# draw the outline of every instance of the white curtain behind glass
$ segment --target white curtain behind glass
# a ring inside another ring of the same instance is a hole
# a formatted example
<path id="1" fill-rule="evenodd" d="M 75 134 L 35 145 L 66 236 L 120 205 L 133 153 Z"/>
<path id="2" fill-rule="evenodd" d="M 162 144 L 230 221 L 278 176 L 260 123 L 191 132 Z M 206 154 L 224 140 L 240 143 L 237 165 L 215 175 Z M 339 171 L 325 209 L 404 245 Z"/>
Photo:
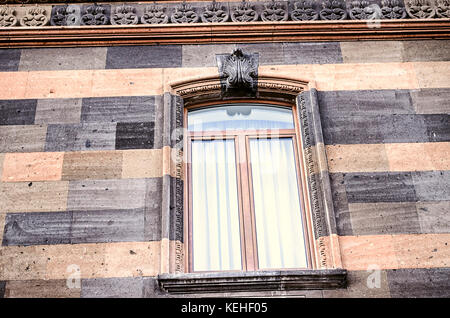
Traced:
<path id="1" fill-rule="evenodd" d="M 234 140 L 193 140 L 191 149 L 192 159 L 193 229 L 193 271 L 230 270 L 241 270 L 241 256 L 238 199 Z"/>
<path id="2" fill-rule="evenodd" d="M 291 138 L 281 138 L 279 139 L 250 139 L 250 148 L 255 211 L 257 244 L 259 265 L 259 269 L 280 268 L 305 268 L 307 265 L 300 204 L 293 144 Z"/>

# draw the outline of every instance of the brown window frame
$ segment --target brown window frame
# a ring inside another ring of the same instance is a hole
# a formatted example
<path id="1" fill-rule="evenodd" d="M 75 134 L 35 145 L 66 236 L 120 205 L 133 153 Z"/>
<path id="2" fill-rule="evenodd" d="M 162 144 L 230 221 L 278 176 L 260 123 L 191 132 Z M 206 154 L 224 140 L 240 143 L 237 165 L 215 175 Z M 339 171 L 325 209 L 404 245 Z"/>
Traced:
<path id="1" fill-rule="evenodd" d="M 208 131 L 194 132 L 186 130 L 186 138 L 184 138 L 184 146 L 187 158 L 191 158 L 191 148 L 192 140 L 235 139 L 235 151 L 237 167 L 240 236 L 241 240 L 241 271 L 293 270 L 284 268 L 259 269 L 258 262 L 255 217 L 252 183 L 251 166 L 249 148 L 249 139 L 270 137 L 270 130 L 246 130 Z M 269 106 L 282 106 L 291 108 L 294 125 L 294 129 L 277 129 L 277 138 L 285 137 L 292 138 L 293 143 L 300 203 L 302 214 L 302 222 L 307 261 L 307 267 L 302 269 L 315 269 L 314 257 L 312 252 L 314 248 L 313 244 L 314 240 L 312 220 L 308 202 L 304 157 L 301 147 L 301 137 L 297 106 L 293 103 L 261 99 L 235 99 L 237 100 L 217 101 L 200 103 L 184 107 L 184 127 L 187 128 L 188 114 L 189 110 L 211 106 L 219 106 L 225 104 L 252 103 L 265 104 Z M 193 265 L 192 208 L 192 187 L 191 164 L 190 160 L 184 160 L 184 174 L 185 178 L 184 189 L 184 221 L 185 219 L 184 234 L 187 239 L 185 246 L 185 267 L 188 272 L 193 272 Z"/>

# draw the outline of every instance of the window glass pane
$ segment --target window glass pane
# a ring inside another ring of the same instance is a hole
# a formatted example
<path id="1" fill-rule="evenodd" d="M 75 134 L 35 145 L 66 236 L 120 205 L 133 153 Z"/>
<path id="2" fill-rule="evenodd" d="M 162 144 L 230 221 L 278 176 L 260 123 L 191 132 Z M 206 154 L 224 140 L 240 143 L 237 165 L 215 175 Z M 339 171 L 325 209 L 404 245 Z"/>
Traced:
<path id="1" fill-rule="evenodd" d="M 191 149 L 192 157 L 192 195 L 193 217 L 193 271 L 228 270 L 241 270 L 241 256 L 238 199 L 234 140 L 193 140 Z"/>
<path id="2" fill-rule="evenodd" d="M 283 107 L 269 106 L 261 104 L 231 104 L 194 110 L 189 111 L 188 120 L 188 130 L 193 131 L 211 131 L 233 129 L 237 130 L 254 129 L 290 129 L 294 128 L 293 118 L 291 109 L 287 107 Z"/>
<path id="3" fill-rule="evenodd" d="M 292 138 L 281 138 L 279 139 L 250 139 L 251 168 L 254 197 L 257 246 L 259 265 L 259 269 L 280 268 L 307 268 L 306 252 L 303 232 L 302 219 L 294 153 Z"/>

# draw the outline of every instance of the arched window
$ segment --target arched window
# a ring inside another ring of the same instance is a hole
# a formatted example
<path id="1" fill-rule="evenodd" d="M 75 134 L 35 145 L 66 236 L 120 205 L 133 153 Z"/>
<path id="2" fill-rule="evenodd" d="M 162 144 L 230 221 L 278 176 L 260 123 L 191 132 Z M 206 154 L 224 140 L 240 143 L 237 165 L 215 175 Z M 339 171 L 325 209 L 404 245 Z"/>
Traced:
<path id="1" fill-rule="evenodd" d="M 305 191 L 301 176 L 301 160 L 299 155 L 298 126 L 295 106 L 287 103 L 277 103 L 251 100 L 229 103 L 190 106 L 185 108 L 185 125 L 187 129 L 187 162 L 186 167 L 188 223 L 188 262 L 190 271 L 262 270 L 273 269 L 290 269 L 311 268 L 305 204 L 301 194 Z"/>

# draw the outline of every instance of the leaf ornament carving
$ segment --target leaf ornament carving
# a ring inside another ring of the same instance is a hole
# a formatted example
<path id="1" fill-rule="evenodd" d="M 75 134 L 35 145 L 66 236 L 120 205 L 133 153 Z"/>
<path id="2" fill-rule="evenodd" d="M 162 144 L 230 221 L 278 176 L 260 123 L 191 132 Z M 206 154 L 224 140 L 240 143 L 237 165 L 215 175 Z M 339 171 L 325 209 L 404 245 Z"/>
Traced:
<path id="1" fill-rule="evenodd" d="M 382 14 L 381 13 L 381 9 L 378 5 L 374 4 L 370 4 L 369 2 L 365 0 L 360 1 L 358 0 L 354 0 L 356 1 L 352 1 L 350 10 L 349 11 L 350 18 L 353 20 L 363 20 L 380 19 Z"/>
<path id="2" fill-rule="evenodd" d="M 229 13 L 226 7 L 221 4 L 218 3 L 214 0 L 213 2 L 205 6 L 205 7 L 201 15 L 202 20 L 203 22 L 218 23 L 226 22 L 229 18 Z"/>
<path id="3" fill-rule="evenodd" d="M 46 12 L 47 11 L 43 8 L 39 7 L 32 7 L 27 10 L 25 15 L 20 19 L 20 25 L 24 26 L 33 27 L 37 27 L 46 25 L 48 23 L 48 19 L 45 14 Z"/>
<path id="4" fill-rule="evenodd" d="M 436 0 L 436 13 L 439 18 L 450 18 L 450 0 Z"/>
<path id="5" fill-rule="evenodd" d="M 259 16 L 253 5 L 243 0 L 241 3 L 236 6 L 233 7 L 231 11 L 231 18 L 233 22 L 252 22 L 257 20 Z"/>
<path id="6" fill-rule="evenodd" d="M 402 19 L 406 17 L 406 11 L 404 7 L 401 4 L 399 0 L 383 0 L 381 1 L 382 9 L 381 7 L 382 14 L 382 18 L 385 19 Z"/>
<path id="7" fill-rule="evenodd" d="M 261 14 L 261 19 L 264 21 L 286 21 L 288 18 L 288 13 L 287 8 L 285 4 L 279 2 L 275 2 L 275 0 L 270 1 L 272 2 L 266 3 L 264 5 L 264 9 Z"/>
<path id="8" fill-rule="evenodd" d="M 405 3 L 406 10 L 408 14 L 411 18 L 417 19 L 421 19 L 432 18 L 436 13 L 434 6 L 431 0 L 406 0 Z"/>
<path id="9" fill-rule="evenodd" d="M 168 22 L 169 18 L 170 17 L 166 14 L 166 10 L 167 9 L 162 6 L 158 5 L 150 5 L 145 8 L 145 12 L 141 18 L 141 22 L 144 24 L 163 24 Z"/>
<path id="10" fill-rule="evenodd" d="M 12 8 L 3 6 L 1 7 L 0 8 L 0 27 L 11 27 L 16 25 L 18 21 L 16 16 L 15 15 L 15 10 Z"/>
<path id="11" fill-rule="evenodd" d="M 106 10 L 107 9 L 102 6 L 98 5 L 91 5 L 86 8 L 84 13 L 81 17 L 81 24 L 84 25 L 107 25 L 109 22 L 109 18 L 106 14 Z"/>
<path id="12" fill-rule="evenodd" d="M 171 17 L 171 22 L 174 23 L 195 23 L 199 21 L 199 16 L 192 7 L 192 6 L 184 2 L 177 6 Z"/>
<path id="13" fill-rule="evenodd" d="M 294 8 L 291 12 L 291 19 L 294 21 L 308 21 L 317 20 L 319 15 L 319 12 L 314 8 L 314 4 L 312 0 L 304 0 L 300 1 L 294 2 Z"/>
<path id="14" fill-rule="evenodd" d="M 139 20 L 137 15 L 136 12 L 136 8 L 132 6 L 128 5 L 123 5 L 116 7 L 115 12 L 111 19 L 111 23 L 114 25 L 134 25 L 138 24 Z"/>
<path id="15" fill-rule="evenodd" d="M 345 9 L 345 4 L 343 0 L 325 0 L 322 4 L 323 8 L 319 13 L 322 20 L 344 20 L 347 16 L 347 12 Z"/>

